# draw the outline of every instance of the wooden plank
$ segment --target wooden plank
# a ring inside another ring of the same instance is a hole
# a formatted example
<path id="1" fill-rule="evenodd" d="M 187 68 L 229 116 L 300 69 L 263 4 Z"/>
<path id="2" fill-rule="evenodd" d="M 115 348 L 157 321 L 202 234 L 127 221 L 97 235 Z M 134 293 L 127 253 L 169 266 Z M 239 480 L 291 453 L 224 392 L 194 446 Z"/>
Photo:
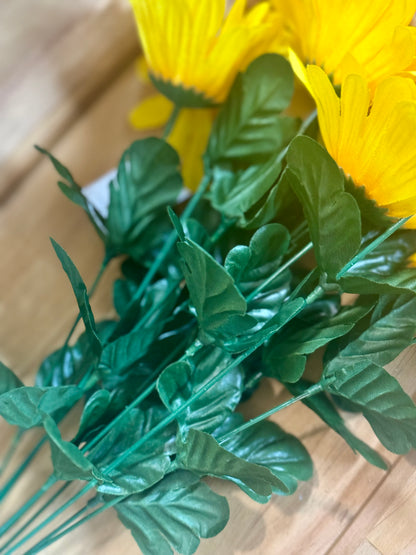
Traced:
<path id="1" fill-rule="evenodd" d="M 416 553 L 416 530 L 414 524 L 414 516 L 416 512 L 416 453 L 413 452 L 399 460 L 388 477 L 381 485 L 351 525 L 333 547 L 330 551 L 331 555 L 340 555 L 348 552 L 355 553 L 356 547 L 362 538 L 369 542 L 383 555 L 410 554 Z"/>
<path id="2" fill-rule="evenodd" d="M 0 64 L 0 104 L 2 124 L 0 128 L 0 171 L 2 176 L 0 188 L 0 198 L 16 187 L 19 181 L 36 162 L 37 158 L 32 146 L 35 142 L 49 148 L 61 134 L 66 132 L 73 122 L 100 93 L 114 76 L 121 71 L 140 51 L 128 0 L 79 0 L 75 2 L 57 2 L 53 0 L 37 0 L 28 18 L 28 0 L 3 0 L 0 9 L 0 18 L 2 22 L 1 51 L 6 53 Z"/>

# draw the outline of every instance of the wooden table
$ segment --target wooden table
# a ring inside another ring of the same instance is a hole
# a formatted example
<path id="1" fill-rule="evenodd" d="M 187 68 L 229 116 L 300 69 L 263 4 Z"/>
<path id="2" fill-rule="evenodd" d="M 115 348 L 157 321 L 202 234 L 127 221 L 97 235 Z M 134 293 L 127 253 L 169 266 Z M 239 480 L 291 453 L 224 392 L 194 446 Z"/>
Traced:
<path id="1" fill-rule="evenodd" d="M 0 306 L 0 359 L 12 368 L 30 385 L 41 359 L 62 343 L 75 315 L 74 301 L 69 286 L 49 243 L 49 236 L 54 237 L 70 253 L 87 283 L 91 283 L 103 255 L 101 245 L 85 216 L 65 199 L 55 186 L 56 176 L 50 165 L 30 146 L 35 142 L 48 148 L 71 169 L 79 182 L 85 185 L 114 166 L 123 150 L 137 135 L 127 124 L 126 113 L 147 91 L 136 80 L 135 63 L 138 49 L 134 26 L 127 2 L 123 0 L 79 0 L 72 2 L 53 0 L 3 0 L 0 4 L 0 165 L 1 169 L 0 194 L 1 301 Z M 198 555 L 256 554 L 261 555 L 292 554 L 416 554 L 416 453 L 400 458 L 382 450 L 364 419 L 349 415 L 349 424 L 359 436 L 378 448 L 391 465 L 388 473 L 376 469 L 354 454 L 340 438 L 304 407 L 296 406 L 275 417 L 284 428 L 300 437 L 310 452 L 315 464 L 314 478 L 290 497 L 275 497 L 268 505 L 257 505 L 230 484 L 212 481 L 215 490 L 228 496 L 231 507 L 231 520 L 224 532 L 215 538 L 202 542 Z M 139 550 L 128 532 L 110 511 L 48 549 L 47 553 L 136 554 Z M 2 508 L 2 520 L 45 479 L 50 469 L 45 448 Z M 410 394 L 416 394 L 415 350 L 407 350 L 390 368 Z M 118 268 L 112 266 L 92 302 L 98 319 L 111 315 L 110 282 Z M 246 415 L 274 406 L 283 396 L 279 388 L 264 384 L 254 404 L 246 407 Z M 6 446 L 12 430 L 1 424 L 1 447 Z M 34 440 L 26 439 L 14 460 L 19 462 Z"/>

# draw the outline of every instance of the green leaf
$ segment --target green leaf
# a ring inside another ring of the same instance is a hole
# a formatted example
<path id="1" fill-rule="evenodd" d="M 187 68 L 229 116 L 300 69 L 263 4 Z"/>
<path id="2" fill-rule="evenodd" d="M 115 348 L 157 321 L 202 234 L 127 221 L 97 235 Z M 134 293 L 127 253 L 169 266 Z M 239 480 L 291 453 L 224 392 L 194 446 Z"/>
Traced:
<path id="1" fill-rule="evenodd" d="M 79 337 L 75 343 L 58 349 L 43 360 L 36 375 L 36 386 L 43 387 L 69 385 L 78 383 L 96 361 L 96 355 L 91 351 L 90 344 L 87 333 L 83 332 Z M 114 328 L 115 321 L 104 321 L 97 324 L 97 331 L 99 336 L 102 341 L 106 341 Z"/>
<path id="2" fill-rule="evenodd" d="M 149 490 L 137 495 L 131 496 L 115 505 L 120 520 L 131 532 L 134 538 L 144 555 L 173 555 L 173 549 L 183 555 L 191 555 L 197 550 L 201 538 L 207 538 L 217 535 L 225 526 L 229 517 L 229 508 L 225 498 L 216 494 L 205 484 L 192 474 L 180 471 L 172 474 Z"/>
<path id="3" fill-rule="evenodd" d="M 285 302 L 278 306 L 278 312 L 271 318 L 259 329 L 251 333 L 249 333 L 241 337 L 237 337 L 224 342 L 224 349 L 233 353 L 237 353 L 253 347 L 262 345 L 264 343 L 287 324 L 290 320 L 300 313 L 305 306 L 306 302 L 303 298 L 297 298 L 293 300 Z"/>
<path id="4" fill-rule="evenodd" d="M 385 296 L 381 297 L 372 316 L 369 327 L 363 330 L 358 337 L 346 337 L 346 344 L 324 367 L 324 377 L 330 377 L 342 369 L 353 372 L 358 367 L 363 368 L 372 363 L 381 366 L 389 363 L 405 349 L 411 343 L 416 331 L 416 322 L 415 318 L 416 306 L 416 298 L 411 295 L 402 295 L 398 297 Z"/>
<path id="5" fill-rule="evenodd" d="M 278 151 L 282 145 L 283 137 L 286 133 L 287 123 L 280 120 L 278 116 L 289 104 L 294 90 L 294 84 L 293 73 L 288 62 L 282 57 L 275 54 L 265 54 L 251 63 L 245 72 L 237 77 L 226 102 L 222 108 L 217 119 L 214 124 L 209 142 L 206 156 L 212 165 L 227 159 L 244 158 L 252 160 L 254 156 L 271 154 Z"/>
<path id="6" fill-rule="evenodd" d="M 106 479 L 103 475 L 81 452 L 74 444 L 63 440 L 59 430 L 54 420 L 49 416 L 45 414 L 43 418 L 43 424 L 49 440 L 51 448 L 51 454 L 55 477 L 59 480 L 94 480 L 105 481 Z"/>
<path id="7" fill-rule="evenodd" d="M 412 400 L 403 390 L 397 380 L 382 368 L 374 364 L 370 364 L 367 366 L 341 367 L 333 374 L 334 380 L 325 385 L 326 391 L 340 396 L 353 403 L 356 410 L 360 410 L 372 427 L 377 436 L 386 448 L 397 454 L 405 454 L 411 449 L 416 447 L 416 407 Z"/>
<path id="8" fill-rule="evenodd" d="M 62 247 L 52 239 L 51 240 L 52 244 L 65 272 L 69 279 L 75 295 L 78 305 L 86 330 L 91 349 L 95 355 L 99 356 L 101 353 L 101 343 L 97 333 L 95 322 L 89 302 L 87 288 L 74 264 L 68 255 Z"/>
<path id="9" fill-rule="evenodd" d="M 293 189 L 301 202 L 307 220 L 319 268 L 332 279 L 357 252 L 361 242 L 361 218 L 358 206 L 354 198 L 344 191 L 344 179 L 340 170 L 327 151 L 311 138 L 304 136 L 299 136 L 292 141 L 288 153 L 288 166 L 291 171 Z"/>
<path id="10" fill-rule="evenodd" d="M 258 229 L 251 238 L 249 246 L 237 246 L 232 249 L 227 256 L 224 266 L 227 272 L 231 275 L 241 292 L 246 295 L 255 289 L 274 272 L 278 269 L 281 264 L 283 257 L 286 253 L 290 242 L 290 237 L 289 233 L 285 227 L 277 223 L 275 224 L 269 224 Z M 271 282 L 265 291 L 269 290 L 273 288 L 277 280 L 280 280 L 280 275 L 278 279 Z"/>
<path id="11" fill-rule="evenodd" d="M 184 361 L 177 362 L 167 367 L 157 381 L 157 389 L 164 405 L 171 411 L 177 409 L 228 366 L 232 361 L 231 357 L 218 348 L 208 346 L 201 349 L 190 362 Z M 218 383 L 211 387 L 198 399 L 193 402 L 190 406 L 177 416 L 177 421 L 184 434 L 188 428 L 195 428 L 209 432 L 213 431 L 226 418 L 232 413 L 239 402 L 244 389 L 243 373 L 241 368 L 237 367 L 228 372 Z"/>
<path id="12" fill-rule="evenodd" d="M 75 386 L 49 387 L 51 388 L 29 387 L 23 386 L 8 391 L 0 395 L 0 415 L 12 425 L 16 425 L 24 429 L 42 425 L 43 413 L 52 414 L 62 409 L 68 408 L 72 408 L 83 395 L 83 391 Z"/>
<path id="13" fill-rule="evenodd" d="M 353 328 L 355 324 L 371 310 L 372 306 L 359 306 L 344 307 L 335 315 L 312 324 L 298 319 L 292 322 L 279 334 L 274 336 L 263 351 L 263 358 L 266 368 L 266 375 L 284 382 L 297 382 L 301 377 L 305 368 L 307 356 L 334 339 L 343 336 Z"/>
<path id="14" fill-rule="evenodd" d="M 151 223 L 160 212 L 166 210 L 166 206 L 174 203 L 182 187 L 182 180 L 179 170 L 180 162 L 176 151 L 162 139 L 154 138 L 147 138 L 135 142 L 124 152 L 118 168 L 117 178 L 110 183 L 110 201 L 108 217 L 106 223 L 109 235 L 108 242 L 110 250 L 120 254 L 130 254 L 133 258 L 140 259 L 143 249 L 147 251 L 147 244 L 142 244 L 142 237 Z"/>
<path id="15" fill-rule="evenodd" d="M 344 421 L 340 415 L 331 399 L 323 392 L 302 400 L 302 402 L 312 410 L 330 427 L 344 439 L 354 452 L 358 452 L 369 462 L 375 466 L 387 471 L 387 465 L 381 456 L 369 446 L 355 436 L 347 427 Z M 300 395 L 312 385 L 310 382 L 301 380 L 295 384 L 285 384 L 290 393 L 295 396 Z"/>
<path id="16" fill-rule="evenodd" d="M 112 482 L 100 485 L 97 491 L 110 495 L 123 495 L 135 493 L 145 490 L 162 479 L 171 466 L 171 456 L 174 452 L 174 443 L 176 426 L 171 424 L 144 443 L 140 449 L 134 451 L 112 474 Z M 88 455 L 89 459 L 95 464 L 100 464 L 101 468 L 110 464 L 156 426 L 167 414 L 166 410 L 154 405 L 151 409 L 144 411 L 137 409 L 132 409 L 118 420 Z"/>
<path id="17" fill-rule="evenodd" d="M 99 367 L 102 373 L 120 374 L 124 370 L 139 361 L 147 352 L 149 348 L 163 330 L 166 320 L 171 314 L 180 293 L 180 288 L 173 289 L 169 281 L 163 279 L 158 281 L 148 288 L 135 315 L 137 323 L 130 332 L 118 338 L 105 346 L 102 352 Z"/>
<path id="18" fill-rule="evenodd" d="M 75 204 L 81 207 L 87 214 L 100 237 L 103 238 L 105 234 L 105 230 L 102 217 L 99 213 L 83 194 L 82 189 L 75 181 L 70 171 L 51 154 L 47 150 L 35 145 L 35 147 L 38 151 L 47 156 L 52 163 L 55 169 L 58 173 L 67 183 L 58 181 L 58 185 L 62 192 Z"/>
<path id="19" fill-rule="evenodd" d="M 0 395 L 16 388 L 24 386 L 23 382 L 14 374 L 15 373 L 0 361 Z"/>
<path id="20" fill-rule="evenodd" d="M 276 487 L 281 492 L 290 493 L 285 484 L 266 467 L 245 460 L 235 455 L 219 445 L 217 441 L 210 435 L 198 430 L 190 429 L 185 439 L 178 438 L 177 464 L 182 468 L 196 472 L 204 476 L 208 475 L 223 479 L 231 480 L 241 487 L 248 495 L 260 502 L 267 502 Z"/>
<path id="21" fill-rule="evenodd" d="M 195 308 L 198 321 L 203 332 L 209 335 L 220 335 L 231 336 L 239 334 L 252 327 L 256 320 L 246 315 L 247 303 L 235 285 L 232 278 L 222 266 L 207 252 L 197 244 L 188 239 L 184 242 L 178 243 L 178 249 L 182 259 L 182 267 L 192 303 Z"/>
<path id="22" fill-rule="evenodd" d="M 111 402 L 111 396 L 109 391 L 103 389 L 95 392 L 91 396 L 86 402 L 81 416 L 80 425 L 77 435 L 77 438 L 81 438 L 87 431 L 93 429 L 105 414 Z"/>
<path id="23" fill-rule="evenodd" d="M 282 167 L 281 162 L 275 155 L 263 164 L 250 166 L 249 168 L 243 170 L 237 171 L 215 167 L 212 174 L 212 184 L 210 189 L 209 198 L 214 208 L 231 219 L 238 218 L 240 225 L 244 226 L 246 221 L 245 214 L 257 204 L 270 190 L 278 178 Z"/>
<path id="24" fill-rule="evenodd" d="M 355 271 L 353 266 L 344 277 L 339 280 L 340 285 L 345 292 L 365 294 L 387 294 L 416 293 L 416 273 L 414 269 L 403 269 L 395 270 L 392 275 L 382 275 L 371 271 L 363 273 L 358 269 Z"/>
<path id="25" fill-rule="evenodd" d="M 266 224 L 275 219 L 277 215 L 281 215 L 287 209 L 288 203 L 293 195 L 291 188 L 288 169 L 286 168 L 282 173 L 277 183 L 253 206 L 248 210 L 243 219 L 240 219 L 239 225 L 248 229 L 256 229 Z"/>
<path id="26" fill-rule="evenodd" d="M 263 421 L 231 437 L 223 442 L 219 440 L 221 446 L 235 455 L 249 462 L 264 466 L 270 470 L 285 486 L 283 490 L 276 487 L 272 488 L 274 493 L 286 495 L 295 493 L 299 481 L 306 481 L 312 477 L 313 469 L 312 461 L 308 453 L 299 440 L 293 436 L 287 433 L 271 421 Z M 242 417 L 239 422 L 234 421 L 234 427 L 244 422 Z M 222 434 L 222 430 L 216 430 L 215 436 Z"/>

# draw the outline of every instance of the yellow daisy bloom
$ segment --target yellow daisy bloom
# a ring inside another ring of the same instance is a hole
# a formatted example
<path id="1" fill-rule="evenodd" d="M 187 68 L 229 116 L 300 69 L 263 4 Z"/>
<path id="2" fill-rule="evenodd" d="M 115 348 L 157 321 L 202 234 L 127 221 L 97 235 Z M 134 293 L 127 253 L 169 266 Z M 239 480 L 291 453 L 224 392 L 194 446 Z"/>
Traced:
<path id="1" fill-rule="evenodd" d="M 416 29 L 409 26 L 416 9 L 416 0 L 298 0 L 291 2 L 287 0 L 272 0 L 276 9 L 282 16 L 285 23 L 285 41 L 291 61 L 298 76 L 303 80 L 302 62 L 320 65 L 336 84 L 340 84 L 346 75 L 353 73 L 362 75 L 369 82 L 372 92 L 378 82 L 391 75 L 406 74 L 414 77 L 416 68 Z"/>
<path id="2" fill-rule="evenodd" d="M 237 0 L 225 18 L 226 0 L 130 0 L 133 8 L 140 37 L 150 76 L 162 93 L 176 101 L 181 91 L 181 104 L 190 107 L 200 107 L 207 104 L 217 104 L 224 101 L 238 72 L 245 69 L 255 58 L 269 50 L 275 31 L 275 22 L 272 10 L 268 1 L 262 1 L 246 12 L 246 0 Z"/>
<path id="3" fill-rule="evenodd" d="M 350 176 L 357 186 L 364 186 L 367 196 L 375 201 L 378 206 L 386 210 L 387 215 L 396 218 L 406 217 L 416 213 L 416 85 L 411 79 L 400 77 L 389 77 L 378 85 L 372 100 L 369 88 L 363 77 L 359 75 L 349 75 L 343 80 L 340 99 L 325 72 L 317 66 L 307 66 L 309 86 L 317 105 L 319 123 L 322 137 L 328 151 L 347 176 Z M 412 218 L 405 225 L 409 228 L 416 228 L 416 218 Z"/>

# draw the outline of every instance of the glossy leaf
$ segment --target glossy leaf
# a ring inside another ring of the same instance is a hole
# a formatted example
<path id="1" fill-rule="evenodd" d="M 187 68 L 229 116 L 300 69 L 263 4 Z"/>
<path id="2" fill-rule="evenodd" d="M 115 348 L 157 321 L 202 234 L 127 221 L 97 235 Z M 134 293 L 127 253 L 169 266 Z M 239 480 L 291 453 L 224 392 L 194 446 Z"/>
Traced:
<path id="1" fill-rule="evenodd" d="M 159 394 L 165 406 L 171 411 L 177 409 L 229 365 L 232 360 L 231 357 L 218 348 L 208 346 L 200 350 L 191 361 L 181 361 L 168 366 L 158 379 L 157 386 Z M 209 388 L 203 395 L 177 416 L 177 421 L 184 432 L 190 427 L 210 432 L 216 428 L 235 408 L 240 401 L 244 386 L 242 368 L 236 367 L 228 372 L 217 384 Z"/>
<path id="2" fill-rule="evenodd" d="M 94 392 L 85 404 L 81 417 L 79 429 L 77 435 L 80 439 L 85 434 L 87 430 L 91 429 L 102 419 L 111 403 L 111 396 L 109 391 L 102 389 Z"/>
<path id="3" fill-rule="evenodd" d="M 224 349 L 233 353 L 237 353 L 247 349 L 262 345 L 298 314 L 302 311 L 306 304 L 304 298 L 297 298 L 293 300 L 285 302 L 278 307 L 278 312 L 259 329 L 252 332 L 248 333 L 241 337 L 234 338 L 224 342 Z"/>
<path id="4" fill-rule="evenodd" d="M 375 466 L 385 470 L 389 467 L 378 453 L 365 443 L 354 435 L 347 427 L 343 419 L 338 412 L 332 400 L 323 392 L 302 400 L 302 402 L 312 410 L 330 427 L 344 439 L 354 452 L 358 452 L 369 462 Z M 313 384 L 309 382 L 301 380 L 294 384 L 285 384 L 289 391 L 295 396 L 301 394 Z"/>
<path id="5" fill-rule="evenodd" d="M 152 488 L 140 494 L 128 497 L 115 506 L 119 519 L 131 532 L 143 555 L 173 555 L 173 550 L 183 555 L 192 555 L 199 546 L 200 538 L 206 538 L 214 536 L 222 530 L 228 521 L 229 515 L 228 503 L 225 498 L 215 493 L 197 477 L 192 474 L 180 471 L 172 474 Z"/>
<path id="6" fill-rule="evenodd" d="M 58 386 L 74 384 L 78 383 L 97 360 L 96 355 L 91 351 L 87 333 L 82 333 L 74 344 L 63 347 L 55 351 L 43 360 L 36 375 L 36 385 L 40 387 Z M 115 322 L 111 321 L 104 321 L 97 324 L 97 331 L 101 341 L 106 341 L 114 328 Z"/>
<path id="7" fill-rule="evenodd" d="M 14 374 L 15 373 L 0 361 L 0 395 L 16 388 L 24 386 L 23 382 Z"/>
<path id="8" fill-rule="evenodd" d="M 198 321 L 203 332 L 209 335 L 227 335 L 231 336 L 239 334 L 254 326 L 255 320 L 246 314 L 247 305 L 245 300 L 235 285 L 232 278 L 220 264 L 207 252 L 194 242 L 187 240 L 178 244 L 178 249 L 182 259 L 182 267 L 192 303 L 195 308 Z"/>
<path id="9" fill-rule="evenodd" d="M 371 310 L 372 306 L 359 306 L 344 307 L 335 315 L 328 319 L 324 319 L 313 324 L 297 319 L 289 324 L 281 333 L 273 337 L 265 349 L 263 359 L 266 366 L 266 375 L 276 378 L 284 382 L 297 382 L 301 377 L 305 368 L 307 356 L 331 341 L 348 333 L 360 319 L 364 317 Z"/>
<path id="10" fill-rule="evenodd" d="M 361 218 L 358 206 L 354 198 L 348 193 L 344 191 L 344 179 L 338 166 L 325 149 L 309 137 L 299 136 L 292 141 L 287 156 L 292 186 L 302 205 L 307 220 L 317 259 L 321 271 L 327 273 L 330 279 L 334 279 L 336 275 L 357 252 L 361 242 Z"/>
<path id="11" fill-rule="evenodd" d="M 238 485 L 250 496 L 260 502 L 267 502 L 276 487 L 281 492 L 289 493 L 288 489 L 282 480 L 281 480 L 266 467 L 248 461 L 235 455 L 221 446 L 210 434 L 194 429 L 190 429 L 185 439 L 178 438 L 177 464 L 181 467 L 198 473 L 232 481 Z"/>
<path id="12" fill-rule="evenodd" d="M 279 224 L 269 224 L 257 230 L 251 238 L 249 246 L 237 246 L 232 249 L 227 256 L 224 266 L 228 273 L 231 275 L 241 292 L 246 295 L 257 287 L 275 271 L 278 269 L 289 246 L 290 238 L 289 233 L 285 227 Z M 265 290 L 272 289 L 277 280 L 273 280 Z"/>
<path id="13" fill-rule="evenodd" d="M 353 372 L 358 366 L 363 368 L 372 363 L 376 365 L 383 366 L 391 361 L 410 345 L 416 331 L 415 313 L 416 309 L 416 298 L 411 295 L 402 295 L 398 297 L 381 297 L 372 316 L 369 326 L 356 337 L 347 337 L 341 345 L 341 349 L 324 367 L 324 376 L 329 377 L 342 369 Z"/>
<path id="14" fill-rule="evenodd" d="M 338 395 L 352 403 L 355 408 L 361 411 L 372 427 L 377 436 L 386 448 L 395 453 L 403 454 L 416 447 L 416 407 L 413 401 L 403 390 L 397 380 L 382 368 L 374 364 L 369 364 L 368 366 L 340 367 L 333 373 L 334 381 L 326 384 L 326 391 Z"/>
<path id="15" fill-rule="evenodd" d="M 24 429 L 42 425 L 42 420 L 44 413 L 51 415 L 62 409 L 68 408 L 72 408 L 83 395 L 83 391 L 75 386 L 68 386 L 44 388 L 36 387 L 27 387 L 23 386 L 8 391 L 0 395 L 0 415 L 12 425 L 16 425 Z"/>
<path id="16" fill-rule="evenodd" d="M 95 480 L 103 481 L 106 479 L 103 475 L 81 452 L 74 444 L 63 440 L 59 430 L 54 420 L 46 414 L 43 419 L 43 424 L 49 440 L 51 448 L 51 454 L 55 477 L 59 480 Z"/>
<path id="17" fill-rule="evenodd" d="M 277 487 L 273 487 L 273 492 L 285 495 L 294 493 L 298 485 L 298 481 L 304 481 L 312 478 L 313 468 L 312 461 L 308 453 L 299 440 L 293 436 L 287 433 L 271 421 L 263 421 L 231 437 L 223 442 L 219 439 L 221 446 L 241 458 L 249 462 L 264 466 L 270 470 L 286 486 L 283 490 Z M 221 436 L 222 430 L 216 430 L 215 435 Z M 237 424 L 238 419 L 234 418 L 234 428 Z M 241 418 L 239 424 L 243 423 L 245 419 Z"/>
<path id="18" fill-rule="evenodd" d="M 100 214 L 82 193 L 82 189 L 75 181 L 69 170 L 50 153 L 46 149 L 36 146 L 37 150 L 48 157 L 55 169 L 65 182 L 58 181 L 58 186 L 68 199 L 83 209 L 87 214 L 100 237 L 104 239 L 105 230 L 102 216 Z"/>
<path id="19" fill-rule="evenodd" d="M 175 150 L 162 139 L 154 138 L 147 138 L 135 142 L 125 151 L 119 164 L 117 176 L 110 184 L 110 200 L 108 216 L 106 223 L 109 236 L 107 240 L 111 251 L 118 253 L 126 253 L 139 259 L 144 247 L 147 251 L 147 245 L 142 245 L 140 239 L 158 212 L 165 211 L 167 205 L 174 203 L 182 187 L 182 179 L 179 172 L 179 158 Z"/>
<path id="20" fill-rule="evenodd" d="M 81 317 L 82 317 L 86 330 L 90 346 L 95 355 L 99 356 L 101 352 L 101 343 L 97 333 L 95 322 L 90 305 L 86 286 L 73 262 L 63 248 L 51 238 L 51 240 L 55 251 L 61 263 L 63 268 L 69 279 L 77 301 Z"/>
<path id="21" fill-rule="evenodd" d="M 288 62 L 283 58 L 275 54 L 265 54 L 252 62 L 244 73 L 238 76 L 232 88 L 229 96 L 214 124 L 206 155 L 212 165 L 227 159 L 244 158 L 252 159 L 256 155 L 264 155 L 276 153 L 282 145 L 282 140 L 286 132 L 287 123 L 280 120 L 278 116 L 289 104 L 293 93 L 294 85 L 293 73 Z"/>
<path id="22" fill-rule="evenodd" d="M 362 272 L 353 268 L 343 277 L 338 281 L 345 292 L 365 294 L 398 294 L 411 292 L 416 295 L 416 273 L 415 269 L 402 269 L 396 270 L 390 275 L 385 275 L 370 271 Z"/>
<path id="23" fill-rule="evenodd" d="M 235 171 L 218 167 L 214 168 L 212 176 L 212 183 L 209 195 L 210 200 L 214 208 L 231 219 L 237 218 L 241 226 L 245 225 L 246 218 L 245 215 L 249 210 L 254 208 L 257 204 L 270 190 L 277 180 L 281 171 L 281 161 L 275 156 L 274 156 L 261 165 L 255 165 L 243 170 Z"/>

